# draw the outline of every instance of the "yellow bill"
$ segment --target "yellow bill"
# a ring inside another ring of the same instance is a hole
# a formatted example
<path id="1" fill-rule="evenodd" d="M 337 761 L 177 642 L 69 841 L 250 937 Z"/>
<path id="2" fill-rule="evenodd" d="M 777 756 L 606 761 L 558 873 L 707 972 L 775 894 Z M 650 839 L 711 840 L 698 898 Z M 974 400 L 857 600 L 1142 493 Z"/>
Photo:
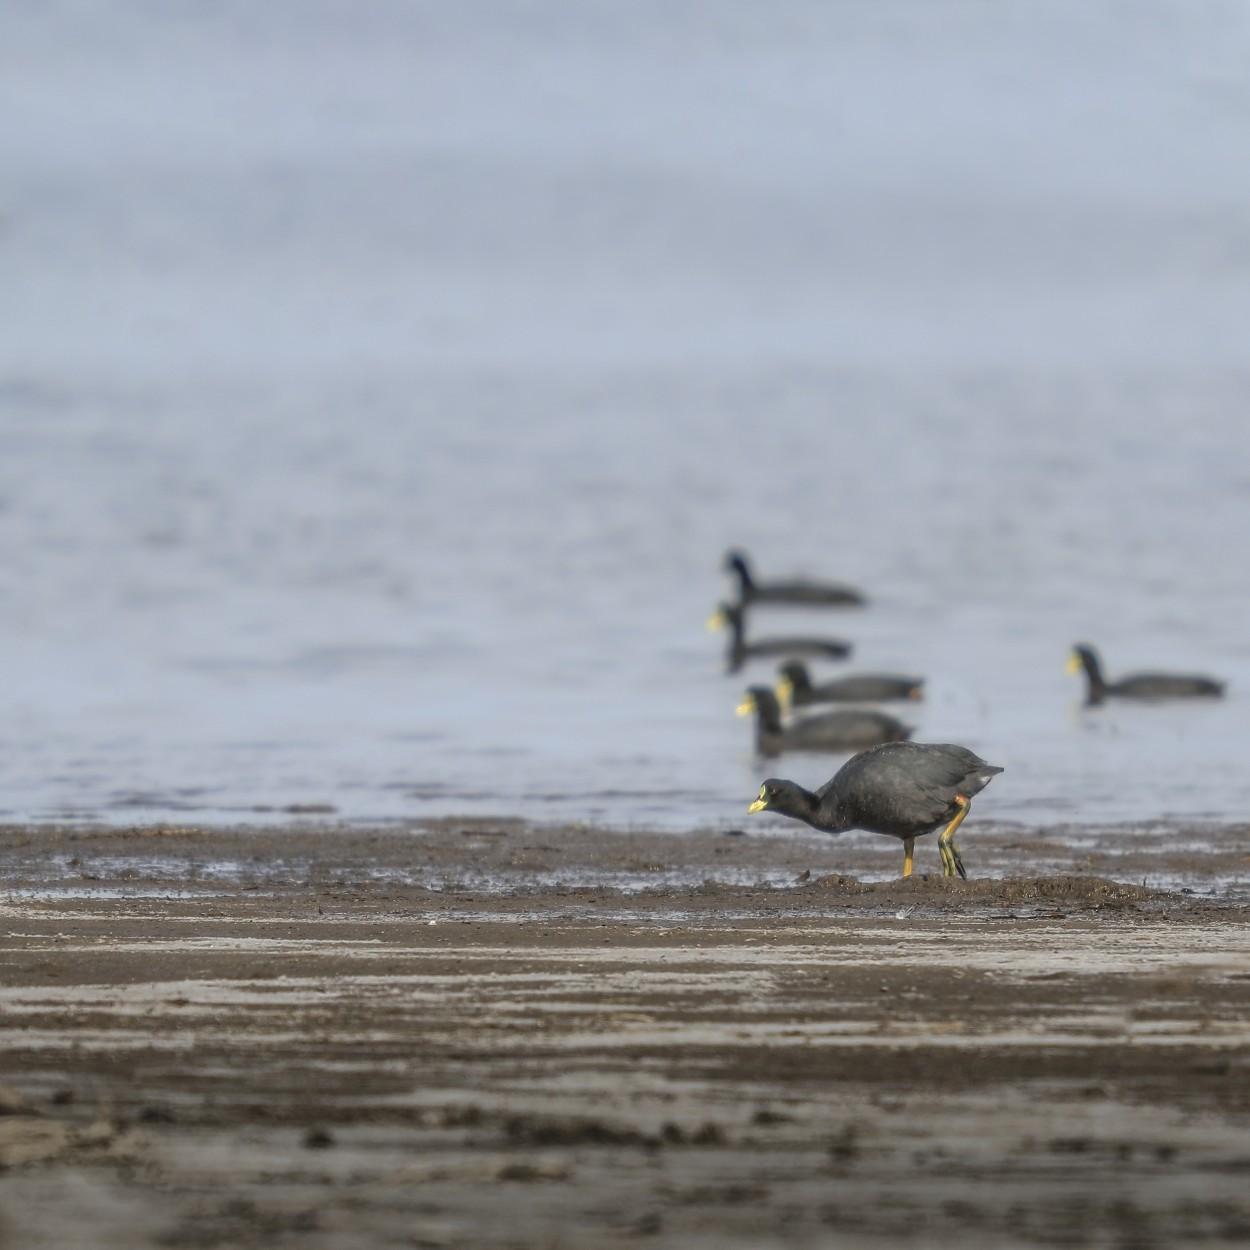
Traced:
<path id="1" fill-rule="evenodd" d="M 1066 672 L 1070 675 L 1078 674 L 1081 670 L 1082 666 L 1082 662 L 1081 658 L 1076 652 L 1072 652 L 1069 657 L 1065 666 Z"/>
<path id="2" fill-rule="evenodd" d="M 756 707 L 755 698 L 748 693 L 738 705 L 736 709 L 736 714 L 741 717 L 749 716 L 755 711 Z"/>

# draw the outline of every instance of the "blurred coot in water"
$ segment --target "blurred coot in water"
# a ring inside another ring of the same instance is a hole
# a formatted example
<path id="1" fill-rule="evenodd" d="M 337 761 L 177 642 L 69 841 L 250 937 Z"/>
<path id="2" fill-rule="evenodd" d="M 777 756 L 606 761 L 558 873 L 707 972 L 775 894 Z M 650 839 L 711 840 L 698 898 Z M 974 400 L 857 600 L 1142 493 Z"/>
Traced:
<path id="1" fill-rule="evenodd" d="M 783 706 L 802 706 L 825 702 L 876 702 L 905 699 L 916 700 L 923 698 L 924 679 L 890 674 L 858 674 L 814 685 L 806 666 L 801 660 L 790 660 L 779 667 L 778 696 Z"/>
<path id="2" fill-rule="evenodd" d="M 730 632 L 726 658 L 726 672 L 734 673 L 751 659 L 785 656 L 802 656 L 840 659 L 850 655 L 852 648 L 851 642 L 839 639 L 804 637 L 768 637 L 748 642 L 745 637 L 745 625 L 742 607 L 722 602 L 708 621 L 708 629 L 727 628 Z"/>
<path id="3" fill-rule="evenodd" d="M 792 781 L 767 778 L 747 812 L 766 810 L 797 819 L 831 834 L 858 828 L 899 838 L 904 842 L 904 878 L 912 874 L 914 839 L 946 825 L 938 841 L 944 876 L 967 876 L 953 836 L 970 809 L 971 801 L 1001 770 L 959 745 L 893 742 L 871 748 L 852 758 L 824 785 L 812 793 Z"/>
<path id="4" fill-rule="evenodd" d="M 850 751 L 881 743 L 901 741 L 909 736 L 911 729 L 892 716 L 872 709 L 845 709 L 802 718 L 783 726 L 780 705 L 774 692 L 767 687 L 755 686 L 748 689 L 738 709 L 739 715 L 756 714 L 756 751 L 763 756 L 774 756 L 786 751 Z"/>
<path id="5" fill-rule="evenodd" d="M 862 606 L 866 601 L 865 596 L 857 589 L 846 584 L 797 578 L 757 582 L 752 575 L 746 554 L 739 550 L 730 550 L 725 554 L 724 569 L 736 578 L 738 585 L 738 603 L 742 606 L 757 604 L 822 607 L 835 606 Z"/>
<path id="6" fill-rule="evenodd" d="M 1224 694 L 1224 683 L 1207 676 L 1148 672 L 1128 675 L 1115 682 L 1106 682 L 1097 652 L 1088 644 L 1075 644 L 1066 667 L 1072 675 L 1084 671 L 1087 686 L 1086 705 L 1099 705 L 1108 697 L 1154 700 L 1201 697 L 1216 698 Z"/>

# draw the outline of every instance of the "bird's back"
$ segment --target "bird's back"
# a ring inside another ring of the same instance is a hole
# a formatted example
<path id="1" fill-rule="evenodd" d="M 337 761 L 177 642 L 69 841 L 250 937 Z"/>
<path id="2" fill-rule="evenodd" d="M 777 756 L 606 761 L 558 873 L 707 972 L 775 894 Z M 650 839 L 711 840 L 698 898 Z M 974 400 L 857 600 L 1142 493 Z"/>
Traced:
<path id="1" fill-rule="evenodd" d="M 785 743 L 788 749 L 850 749 L 903 739 L 910 733 L 909 727 L 887 714 L 871 709 L 847 709 L 825 713 L 796 720 L 785 730 Z"/>
<path id="2" fill-rule="evenodd" d="M 850 676 L 803 689 L 796 685 L 793 697 L 794 703 L 826 701 L 862 701 L 867 702 L 919 697 L 923 686 L 922 679 L 870 673 Z"/>
<path id="3" fill-rule="evenodd" d="M 817 794 L 822 806 L 842 828 L 860 828 L 904 837 L 930 831 L 952 815 L 957 795 L 968 799 L 981 791 L 1002 768 L 988 764 L 969 749 L 952 744 L 896 742 L 874 747 L 852 758 Z"/>
<path id="4" fill-rule="evenodd" d="M 863 596 L 853 588 L 830 584 L 820 584 L 802 580 L 778 580 L 754 586 L 745 596 L 748 602 L 797 606 L 857 606 L 863 604 Z"/>
<path id="5" fill-rule="evenodd" d="M 1153 673 L 1130 674 L 1107 687 L 1107 693 L 1122 697 L 1146 699 L 1158 699 L 1196 697 L 1221 697 L 1224 689 L 1223 683 L 1200 675 Z"/>

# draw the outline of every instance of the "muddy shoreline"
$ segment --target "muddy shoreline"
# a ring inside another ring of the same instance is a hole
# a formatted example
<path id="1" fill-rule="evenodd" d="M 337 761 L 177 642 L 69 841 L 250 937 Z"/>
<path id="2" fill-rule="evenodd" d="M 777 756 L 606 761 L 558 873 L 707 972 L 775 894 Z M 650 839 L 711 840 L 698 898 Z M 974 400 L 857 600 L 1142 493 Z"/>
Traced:
<path id="1" fill-rule="evenodd" d="M 0 829 L 0 1246 L 826 1246 L 1160 1246 L 1242 1244 L 1250 1234 L 1250 914 L 1242 903 L 1240 831 L 1215 839 L 1206 863 L 1184 838 L 1081 846 L 1012 828 L 981 829 L 964 843 L 969 867 L 993 873 L 1028 855 L 1061 871 L 952 882 L 930 875 L 894 881 L 894 843 L 828 840 L 705 832 L 675 835 L 445 820 L 419 829 Z M 1193 884 L 1168 890 L 1150 883 L 1180 870 Z"/>

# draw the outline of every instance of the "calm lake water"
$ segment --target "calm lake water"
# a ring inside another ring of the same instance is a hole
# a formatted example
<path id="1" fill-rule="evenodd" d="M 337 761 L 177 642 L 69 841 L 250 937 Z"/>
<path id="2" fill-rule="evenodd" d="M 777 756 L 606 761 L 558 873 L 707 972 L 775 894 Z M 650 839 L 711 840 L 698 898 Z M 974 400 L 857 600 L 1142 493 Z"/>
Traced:
<path id="1" fill-rule="evenodd" d="M 819 674 L 883 668 L 927 676 L 930 698 L 903 711 L 919 740 L 963 742 L 1007 770 L 977 802 L 979 817 L 1032 824 L 1237 821 L 1250 816 L 1250 594 L 1244 553 L 1250 532 L 1250 77 L 1250 16 L 1239 4 L 661 4 L 155 4 L 9 5 L 0 18 L 0 766 L 2 818 L 240 821 L 319 804 L 350 820 L 463 814 L 602 821 L 615 826 L 739 826 L 764 774 L 822 782 L 841 760 L 801 755 L 761 766 L 735 708 L 748 679 L 773 680 L 772 664 L 729 678 L 703 620 L 729 586 L 719 567 L 726 546 L 747 547 L 761 574 L 814 573 L 862 585 L 872 604 L 859 612 L 756 612 L 752 630 L 844 634 L 857 653 Z M 1148 667 L 1211 672 L 1231 682 L 1223 703 L 1083 709 L 1065 655 L 1078 639 L 1097 643 L 1112 674 Z"/>

